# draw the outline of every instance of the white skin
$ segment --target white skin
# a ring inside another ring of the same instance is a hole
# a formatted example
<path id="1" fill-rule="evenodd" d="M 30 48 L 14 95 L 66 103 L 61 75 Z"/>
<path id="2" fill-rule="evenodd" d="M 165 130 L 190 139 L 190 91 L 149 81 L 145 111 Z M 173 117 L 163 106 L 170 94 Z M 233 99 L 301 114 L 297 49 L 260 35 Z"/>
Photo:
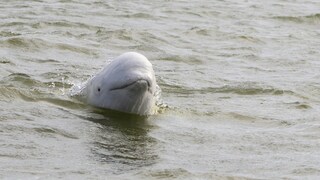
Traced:
<path id="1" fill-rule="evenodd" d="M 100 72 L 88 82 L 84 90 L 86 95 L 85 99 L 88 104 L 98 107 L 103 108 L 141 115 L 151 115 L 155 104 L 155 97 L 154 97 L 157 85 L 152 65 L 145 56 L 134 52 L 129 52 L 123 54 L 116 58 Z"/>

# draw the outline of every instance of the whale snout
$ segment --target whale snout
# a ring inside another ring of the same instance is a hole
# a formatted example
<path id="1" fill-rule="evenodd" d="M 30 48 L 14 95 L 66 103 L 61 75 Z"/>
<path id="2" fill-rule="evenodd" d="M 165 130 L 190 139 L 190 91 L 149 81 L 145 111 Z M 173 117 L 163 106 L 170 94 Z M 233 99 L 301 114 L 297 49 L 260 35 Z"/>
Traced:
<path id="1" fill-rule="evenodd" d="M 151 82 L 147 80 L 141 79 L 143 80 L 138 80 L 132 85 L 136 86 L 134 87 L 143 91 L 149 91 L 150 93 L 151 89 Z"/>
<path id="2" fill-rule="evenodd" d="M 110 91 L 122 90 L 127 89 L 127 90 L 143 92 L 147 91 L 151 92 L 152 91 L 151 84 L 152 84 L 150 80 L 146 79 L 139 79 L 137 80 L 136 80 L 132 82 L 125 84 L 122 85 L 118 87 L 111 88 Z"/>

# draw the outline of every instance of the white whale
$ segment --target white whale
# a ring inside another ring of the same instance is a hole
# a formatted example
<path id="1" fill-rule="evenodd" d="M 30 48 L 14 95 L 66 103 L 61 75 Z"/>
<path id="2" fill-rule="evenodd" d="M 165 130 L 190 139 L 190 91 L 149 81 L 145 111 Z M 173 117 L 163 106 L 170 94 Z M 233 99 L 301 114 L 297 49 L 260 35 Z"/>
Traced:
<path id="1" fill-rule="evenodd" d="M 157 97 L 158 86 L 156 82 L 155 74 L 152 65 L 145 56 L 135 52 L 129 52 L 123 54 L 116 58 L 86 83 L 84 87 L 81 90 L 82 100 L 93 106 L 129 113 L 140 115 L 151 115 L 155 112 Z"/>

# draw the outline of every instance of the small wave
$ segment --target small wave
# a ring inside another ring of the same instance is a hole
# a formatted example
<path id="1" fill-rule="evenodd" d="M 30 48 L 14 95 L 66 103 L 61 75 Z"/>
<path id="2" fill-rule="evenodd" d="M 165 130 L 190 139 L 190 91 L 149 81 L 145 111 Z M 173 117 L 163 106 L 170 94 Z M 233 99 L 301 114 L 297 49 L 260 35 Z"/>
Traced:
<path id="1" fill-rule="evenodd" d="M 43 50 L 52 49 L 65 50 L 83 54 L 95 54 L 93 53 L 95 52 L 90 49 L 76 45 L 72 44 L 68 44 L 60 43 L 49 42 L 39 38 L 34 38 L 17 37 L 13 37 L 0 42 L 10 48 L 23 49 L 36 51 Z"/>
<path id="2" fill-rule="evenodd" d="M 19 98 L 20 93 L 16 88 L 10 87 L 0 87 L 0 97 L 1 101 L 5 101 L 9 102 L 17 98 L 18 96 Z"/>
<path id="3" fill-rule="evenodd" d="M 114 39 L 127 40 L 133 40 L 133 36 L 134 37 L 131 31 L 126 29 L 121 29 L 112 31 L 104 29 L 105 28 L 101 28 L 96 31 L 96 34 L 102 37 L 102 38 L 111 39 L 116 38 Z"/>
<path id="4" fill-rule="evenodd" d="M 155 18 L 151 15 L 146 13 L 133 13 L 135 14 L 125 15 L 125 17 L 130 18 L 134 18 L 149 19 L 153 19 Z"/>
<path id="5" fill-rule="evenodd" d="M 18 99 L 29 102 L 34 102 L 43 101 L 59 106 L 73 109 L 77 109 L 83 105 L 82 103 L 72 101 L 72 100 L 65 96 L 60 96 L 64 94 L 60 92 L 66 88 L 70 88 L 72 86 L 67 83 L 58 81 L 46 82 L 42 82 L 34 79 L 27 74 L 21 73 L 13 73 L 8 76 L 0 80 L 1 87 L 0 88 L 0 100 L 10 102 Z"/>
<path id="6" fill-rule="evenodd" d="M 320 14 L 312 14 L 314 15 L 300 16 L 296 16 L 298 17 L 292 16 L 277 16 L 273 18 L 283 21 L 289 22 L 302 23 L 319 24 L 320 22 Z"/>
<path id="7" fill-rule="evenodd" d="M 73 101 L 69 99 L 60 99 L 63 98 L 56 95 L 47 93 L 34 88 L 32 89 L 13 87 L 0 87 L 0 99 L 3 101 L 11 102 L 12 101 L 18 99 L 29 102 L 38 102 L 42 101 L 55 105 L 62 107 L 65 107 L 69 109 L 74 109 L 85 108 L 83 107 L 86 106 L 79 102 Z"/>
<path id="8" fill-rule="evenodd" d="M 167 179 L 169 176 L 171 180 L 172 179 L 179 179 L 179 177 L 192 177 L 193 175 L 192 173 L 185 169 L 181 168 L 173 168 L 169 169 L 165 169 L 157 170 L 146 171 L 147 174 L 145 175 L 149 175 L 151 177 L 158 179 Z M 195 178 L 196 179 L 199 177 Z M 206 179 L 205 177 L 204 179 Z M 210 179 L 209 177 L 208 179 Z"/>
<path id="9" fill-rule="evenodd" d="M 0 58 L 0 64 L 9 64 L 14 65 L 14 63 L 10 62 L 12 61 L 6 58 Z"/>
<path id="10" fill-rule="evenodd" d="M 253 43 L 264 44 L 264 41 L 257 37 L 246 35 L 241 35 L 233 37 L 234 39 L 238 39 L 242 41 L 251 42 Z"/>
<path id="11" fill-rule="evenodd" d="M 0 33 L 0 37 L 10 37 L 19 36 L 22 34 L 12 32 L 10 31 L 1 31 Z"/>
<path id="12" fill-rule="evenodd" d="M 211 32 L 212 34 L 211 30 L 198 27 L 193 27 L 191 28 L 184 33 L 187 34 L 195 34 L 205 36 L 211 36 Z"/>
<path id="13" fill-rule="evenodd" d="M 198 93 L 202 94 L 213 93 L 224 93 L 228 94 L 249 95 L 266 95 L 264 94 L 273 95 L 293 94 L 295 93 L 289 90 L 284 90 L 278 89 L 271 87 L 266 87 L 255 85 L 234 85 L 236 86 L 227 85 L 220 87 L 207 87 L 198 89 L 194 89 L 180 86 L 176 85 L 172 85 L 164 84 L 163 87 L 166 91 L 179 94 L 193 94 Z"/>
<path id="14" fill-rule="evenodd" d="M 38 62 L 36 63 L 53 63 L 57 64 L 61 62 L 60 61 L 53 59 L 34 59 Z"/>
<path id="15" fill-rule="evenodd" d="M 223 86 L 225 87 L 217 88 L 204 88 L 199 91 L 205 93 L 205 92 L 224 93 L 231 93 L 241 95 L 260 95 L 264 94 L 281 95 L 287 93 L 292 93 L 291 91 L 281 90 L 270 87 L 262 87 L 238 86 L 232 87 L 234 86 Z"/>
<path id="16" fill-rule="evenodd" d="M 198 65 L 203 64 L 203 60 L 202 60 L 195 56 L 184 56 L 172 55 L 169 55 L 162 57 L 159 59 L 165 61 L 169 61 L 185 63 L 192 65 Z"/>
<path id="17" fill-rule="evenodd" d="M 47 81 L 45 82 L 34 79 L 30 76 L 28 74 L 20 73 L 13 73 L 3 78 L 0 82 L 1 83 L 4 85 L 11 87 L 30 88 L 48 88 L 46 87 L 55 88 L 69 88 L 73 85 L 68 82 L 66 82 L 64 77 L 62 77 L 61 81 Z M 54 77 L 50 77 L 51 79 Z M 56 74 L 53 75 L 57 76 Z"/>
<path id="18" fill-rule="evenodd" d="M 162 97 L 161 95 L 162 91 L 160 87 L 160 86 L 157 85 L 156 87 L 156 91 L 154 95 L 155 97 L 156 102 L 155 103 L 156 107 L 155 105 L 154 110 L 155 114 L 159 114 L 163 113 L 167 108 L 168 110 L 168 105 L 165 103 L 164 102 L 161 97 Z"/>
<path id="19" fill-rule="evenodd" d="M 8 76 L 4 78 L 5 81 L 10 84 L 14 84 L 16 83 L 25 85 L 31 87 L 31 86 L 35 86 L 38 82 L 32 79 L 29 75 L 22 73 L 13 73 Z"/>
<path id="20" fill-rule="evenodd" d="M 4 27 L 19 26 L 28 26 L 29 24 L 25 22 L 8 22 L 10 23 L 5 23 L 1 25 Z"/>
<path id="21" fill-rule="evenodd" d="M 5 44 L 9 46 L 9 47 L 22 48 L 34 48 L 39 49 L 41 47 L 46 46 L 46 42 L 40 39 L 36 38 L 32 39 L 28 39 L 20 37 L 12 37 L 14 38 L 10 38 L 4 41 L 3 44 Z"/>
<path id="22" fill-rule="evenodd" d="M 92 27 L 83 23 L 75 23 L 67 21 L 57 21 L 55 22 L 38 22 L 31 25 L 33 28 L 37 29 L 42 28 L 47 26 L 50 27 L 50 26 L 57 27 L 63 27 L 76 28 L 74 27 L 83 28 L 89 29 Z"/>
<path id="23" fill-rule="evenodd" d="M 81 22 L 75 22 L 60 20 L 62 21 L 43 21 L 34 23 L 18 22 L 11 22 L 2 24 L 3 27 L 30 27 L 34 29 L 40 29 L 48 27 L 62 28 L 60 27 L 67 28 L 80 28 L 85 29 L 96 30 L 100 28 L 101 27 L 89 25 Z M 17 33 L 7 32 L 0 32 L 0 34 L 4 33 L 6 35 L 17 35 L 15 34 L 21 35 Z"/>
<path id="24" fill-rule="evenodd" d="M 55 47 L 61 50 L 66 50 L 79 53 L 84 54 L 88 54 L 95 55 L 95 52 L 90 49 L 83 47 L 67 44 L 57 43 L 59 44 L 55 44 Z"/>
<path id="25" fill-rule="evenodd" d="M 49 127 L 47 128 L 43 127 L 41 128 L 33 128 L 33 130 L 37 132 L 42 134 L 43 135 L 58 135 L 68 138 L 73 139 L 77 139 L 79 138 L 65 131 L 53 128 L 49 128 Z"/>
<path id="26" fill-rule="evenodd" d="M 84 100 L 83 99 L 86 95 L 86 91 L 85 89 L 88 82 L 93 78 L 95 77 L 93 76 L 89 78 L 85 81 L 80 83 L 73 84 L 73 85 L 70 89 L 68 95 L 71 97 L 73 97 L 80 100 Z"/>

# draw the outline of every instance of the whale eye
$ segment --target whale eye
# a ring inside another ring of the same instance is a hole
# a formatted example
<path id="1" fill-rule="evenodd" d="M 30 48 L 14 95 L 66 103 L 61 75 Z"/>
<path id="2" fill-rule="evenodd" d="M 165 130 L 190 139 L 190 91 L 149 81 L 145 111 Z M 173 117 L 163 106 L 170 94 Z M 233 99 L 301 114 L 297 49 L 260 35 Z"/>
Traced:
<path id="1" fill-rule="evenodd" d="M 100 86 L 98 89 L 98 92 L 100 92 L 101 88 L 100 90 Z"/>

